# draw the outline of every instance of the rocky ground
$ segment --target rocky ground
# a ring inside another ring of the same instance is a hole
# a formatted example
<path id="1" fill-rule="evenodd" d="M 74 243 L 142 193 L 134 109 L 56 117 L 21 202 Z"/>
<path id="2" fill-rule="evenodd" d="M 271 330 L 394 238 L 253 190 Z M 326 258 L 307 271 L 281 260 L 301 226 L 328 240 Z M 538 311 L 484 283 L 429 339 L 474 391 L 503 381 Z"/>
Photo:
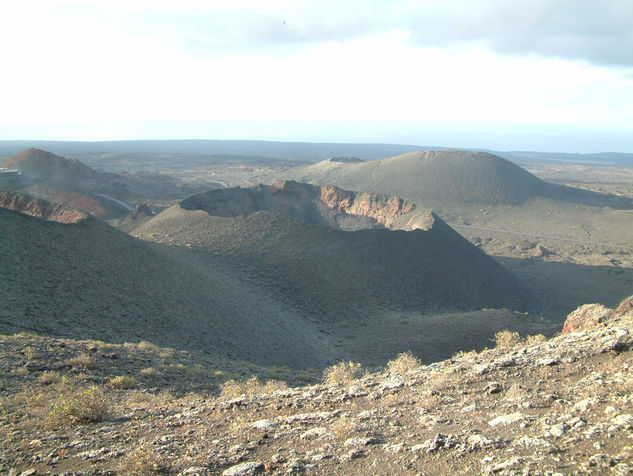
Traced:
<path id="1" fill-rule="evenodd" d="M 323 383 L 291 387 L 275 382 L 264 384 L 254 380 L 232 379 L 221 384 L 223 370 L 194 367 L 186 354 L 146 344 L 113 346 L 105 343 L 40 338 L 26 335 L 4 336 L 1 341 L 0 471 L 10 474 L 208 474 L 241 475 L 262 473 L 355 474 L 627 474 L 633 473 L 633 378 L 630 369 L 633 358 L 633 302 L 630 298 L 615 311 L 596 305 L 582 308 L 568 319 L 565 334 L 546 340 L 540 336 L 520 340 L 512 332 L 498 335 L 497 348 L 461 354 L 427 366 L 404 354 L 390 363 L 386 369 L 363 374 L 359 367 L 347 362 L 327 370 Z M 283 369 L 268 371 L 296 381 L 312 377 Z"/>

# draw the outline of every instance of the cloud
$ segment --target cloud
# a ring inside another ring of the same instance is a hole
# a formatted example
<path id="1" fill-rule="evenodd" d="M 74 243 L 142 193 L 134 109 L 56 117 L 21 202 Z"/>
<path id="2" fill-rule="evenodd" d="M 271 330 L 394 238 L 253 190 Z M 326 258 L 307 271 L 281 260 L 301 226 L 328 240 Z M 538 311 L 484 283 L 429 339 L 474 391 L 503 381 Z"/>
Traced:
<path id="1" fill-rule="evenodd" d="M 409 43 L 422 47 L 462 46 L 475 43 L 500 54 L 519 55 L 536 55 L 586 61 L 596 64 L 623 66 L 633 66 L 633 3 L 629 0 L 488 0 L 475 2 L 471 0 L 349 0 L 343 3 L 338 0 L 257 2 L 246 0 L 231 2 L 202 2 L 190 0 L 177 3 L 175 8 L 173 2 L 139 3 L 133 8 L 119 2 L 92 2 L 103 11 L 116 12 L 117 18 L 126 18 L 127 26 L 161 38 L 175 47 L 214 51 L 245 51 L 302 46 L 306 44 L 326 42 L 341 42 L 365 36 L 381 34 L 396 30 L 407 34 Z"/>

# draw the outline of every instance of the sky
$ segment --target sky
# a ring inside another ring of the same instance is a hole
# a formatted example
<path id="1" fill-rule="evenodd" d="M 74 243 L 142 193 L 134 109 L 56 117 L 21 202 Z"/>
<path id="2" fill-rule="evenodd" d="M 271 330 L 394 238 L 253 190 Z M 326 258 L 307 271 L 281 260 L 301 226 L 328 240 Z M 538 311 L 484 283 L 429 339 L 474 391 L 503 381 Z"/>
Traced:
<path id="1" fill-rule="evenodd" d="M 398 143 L 431 146 L 565 152 L 633 151 L 633 1 L 629 0 L 225 0 L 84 0 L 23 0 L 2 2 L 0 10 L 0 140 L 245 139 L 294 141 Z"/>

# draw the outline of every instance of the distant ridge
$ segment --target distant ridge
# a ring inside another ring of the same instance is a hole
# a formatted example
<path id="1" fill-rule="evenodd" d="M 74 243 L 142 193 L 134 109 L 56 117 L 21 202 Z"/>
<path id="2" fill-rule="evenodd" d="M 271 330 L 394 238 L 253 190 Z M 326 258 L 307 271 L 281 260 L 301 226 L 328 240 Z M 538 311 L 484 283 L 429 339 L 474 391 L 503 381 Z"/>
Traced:
<path id="1" fill-rule="evenodd" d="M 81 157 L 87 155 L 109 153 L 147 153 L 204 154 L 211 155 L 222 154 L 263 157 L 308 162 L 314 162 L 336 156 L 351 156 L 369 160 L 388 157 L 420 149 L 420 146 L 395 144 L 343 143 L 287 142 L 252 140 L 130 140 L 126 141 L 78 142 L 66 141 L 0 141 L 0 155 L 10 156 L 25 148 L 32 147 L 53 151 L 57 154 Z"/>

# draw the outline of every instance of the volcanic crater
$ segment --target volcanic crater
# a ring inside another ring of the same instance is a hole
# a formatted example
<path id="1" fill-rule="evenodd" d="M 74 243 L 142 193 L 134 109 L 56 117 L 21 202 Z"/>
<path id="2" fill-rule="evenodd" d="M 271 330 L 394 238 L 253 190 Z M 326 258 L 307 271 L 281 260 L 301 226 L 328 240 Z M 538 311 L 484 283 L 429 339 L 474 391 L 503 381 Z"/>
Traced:
<path id="1" fill-rule="evenodd" d="M 519 282 L 500 265 L 467 241 L 429 210 L 420 208 L 399 198 L 367 193 L 350 192 L 331 186 L 318 186 L 288 181 L 254 187 L 213 190 L 194 195 L 163 211 L 131 231 L 139 238 L 190 248 L 224 261 L 227 265 L 238 268 L 252 279 L 263 284 L 293 307 L 320 320 L 337 321 L 342 317 L 362 319 L 395 310 L 420 311 L 455 310 L 466 311 L 487 308 L 525 309 L 532 306 L 532 298 Z"/>
<path id="2" fill-rule="evenodd" d="M 368 229 L 401 229 L 408 230 L 419 229 L 428 230 L 433 226 L 434 218 L 430 210 L 416 208 L 416 206 L 399 198 L 363 192 L 351 192 L 332 186 L 316 186 L 290 181 L 284 181 L 266 185 L 260 185 L 253 188 L 238 188 L 215 190 L 195 195 L 182 201 L 179 206 L 186 210 L 202 210 L 213 216 L 226 217 L 246 216 L 259 211 L 267 211 L 279 214 L 307 224 L 324 226 L 343 231 L 354 231 Z"/>

